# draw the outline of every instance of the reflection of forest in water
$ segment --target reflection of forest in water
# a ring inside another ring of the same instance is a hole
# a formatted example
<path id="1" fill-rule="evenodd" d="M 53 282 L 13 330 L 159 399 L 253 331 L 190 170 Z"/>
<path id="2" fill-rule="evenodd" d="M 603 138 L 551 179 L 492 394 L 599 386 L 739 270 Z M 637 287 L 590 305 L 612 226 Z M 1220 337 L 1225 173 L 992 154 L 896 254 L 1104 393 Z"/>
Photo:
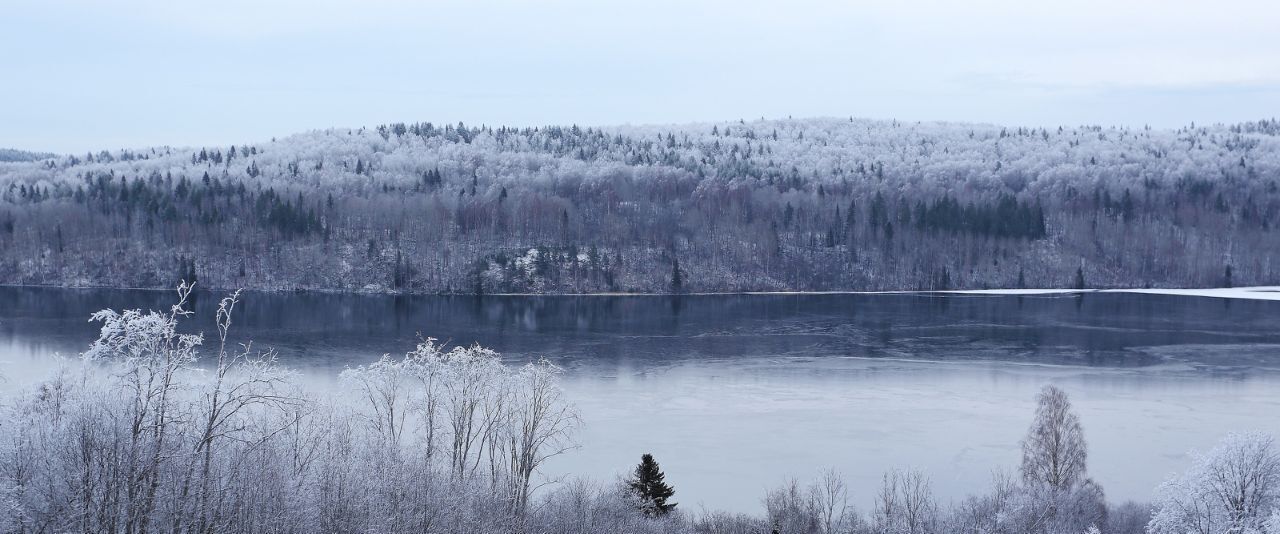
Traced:
<path id="1" fill-rule="evenodd" d="M 987 360 L 1134 368 L 1173 361 L 1233 370 L 1275 366 L 1274 349 L 1280 345 L 1280 332 L 1273 328 L 1280 302 L 1132 294 L 1019 296 L 842 295 L 604 296 L 397 296 L 308 293 L 246 293 L 235 317 L 234 338 L 277 349 L 286 364 L 306 368 L 340 367 L 382 353 L 408 351 L 419 337 L 430 336 L 451 344 L 483 344 L 516 359 L 543 354 L 572 369 L 628 360 L 630 365 L 692 359 L 794 356 L 812 357 L 841 356 L 935 360 Z M 164 291 L 51 289 L 0 287 L 0 336 L 34 352 L 78 353 L 94 338 L 96 326 L 86 321 L 91 312 L 105 308 L 167 309 L 173 294 Z M 213 309 L 220 294 L 199 294 L 188 328 L 212 332 Z"/>

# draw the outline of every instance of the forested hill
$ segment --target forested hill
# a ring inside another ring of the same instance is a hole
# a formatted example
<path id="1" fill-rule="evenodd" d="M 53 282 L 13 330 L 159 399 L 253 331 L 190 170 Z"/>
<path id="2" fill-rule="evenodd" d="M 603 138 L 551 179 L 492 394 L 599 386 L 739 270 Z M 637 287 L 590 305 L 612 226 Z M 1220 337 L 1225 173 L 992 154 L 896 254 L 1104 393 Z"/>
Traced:
<path id="1" fill-rule="evenodd" d="M 56 155 L 49 153 L 35 152 L 6 148 L 0 148 L 0 162 L 14 162 L 33 161 L 52 158 Z"/>
<path id="2" fill-rule="evenodd" d="M 989 125 L 808 118 L 670 126 L 499 128 L 421 123 L 307 132 L 259 144 L 115 151 L 0 164 L 0 283 L 86 286 L 169 287 L 181 276 L 208 288 L 315 289 L 472 293 L 513 292 L 863 290 L 1011 287 L 1208 286 L 1280 283 L 1280 121 L 1161 130 L 1100 127 L 1008 128 Z"/>

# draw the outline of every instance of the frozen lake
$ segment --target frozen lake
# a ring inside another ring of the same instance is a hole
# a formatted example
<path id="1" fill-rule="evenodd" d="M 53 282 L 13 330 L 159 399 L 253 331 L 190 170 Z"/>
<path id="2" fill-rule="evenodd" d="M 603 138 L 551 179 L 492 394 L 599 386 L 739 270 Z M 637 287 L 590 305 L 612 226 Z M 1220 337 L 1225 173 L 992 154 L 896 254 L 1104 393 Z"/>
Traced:
<path id="1" fill-rule="evenodd" d="M 831 466 L 847 475 L 857 506 L 866 510 L 885 468 L 910 466 L 925 470 L 942 502 L 985 488 L 993 470 L 1017 468 L 1020 441 L 1032 416 L 1034 394 L 1047 382 L 1065 388 L 1078 408 L 1090 447 L 1089 471 L 1113 500 L 1148 499 L 1152 488 L 1170 472 L 1184 468 L 1188 448 L 1208 446 L 1230 430 L 1280 430 L 1280 302 L 1137 294 L 1037 295 L 832 295 L 505 297 L 411 297 L 247 293 L 234 335 L 280 351 L 282 362 L 325 384 L 343 368 L 411 348 L 420 334 L 457 344 L 479 343 L 500 351 L 513 362 L 544 354 L 567 369 L 565 387 L 582 414 L 581 448 L 549 464 L 548 472 L 609 479 L 630 469 L 644 451 L 656 455 L 683 506 L 757 512 L 764 490 L 793 476 L 806 481 Z M 40 372 L 55 353 L 76 354 L 96 336 L 87 314 L 102 308 L 167 308 L 171 292 L 0 288 L 0 361 L 11 387 Z M 194 326 L 212 333 L 215 295 L 200 295 Z"/>

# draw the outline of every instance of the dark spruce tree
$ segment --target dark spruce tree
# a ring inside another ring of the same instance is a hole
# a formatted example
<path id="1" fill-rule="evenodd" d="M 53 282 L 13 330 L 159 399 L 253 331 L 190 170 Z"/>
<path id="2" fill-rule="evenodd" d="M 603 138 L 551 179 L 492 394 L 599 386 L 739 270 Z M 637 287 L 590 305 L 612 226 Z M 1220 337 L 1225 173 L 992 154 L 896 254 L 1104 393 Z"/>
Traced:
<path id="1" fill-rule="evenodd" d="M 940 275 L 938 276 L 935 288 L 936 291 L 947 291 L 951 289 L 951 280 L 949 272 L 946 268 L 943 268 Z"/>
<path id="2" fill-rule="evenodd" d="M 678 259 L 673 258 L 672 264 L 671 289 L 672 293 L 681 293 L 684 287 L 683 276 L 680 267 Z"/>
<path id="3" fill-rule="evenodd" d="M 398 291 L 404 289 L 406 282 L 406 270 L 401 250 L 397 247 L 395 261 L 392 274 L 392 285 L 393 289 Z"/>
<path id="4" fill-rule="evenodd" d="M 1075 277 L 1075 281 L 1074 288 L 1081 290 L 1085 289 L 1085 281 L 1082 267 L 1078 267 L 1077 272 Z"/>
<path id="5" fill-rule="evenodd" d="M 197 281 L 195 262 L 194 258 L 190 258 L 181 255 L 177 257 L 178 265 L 178 269 L 177 276 L 178 280 L 183 281 L 190 285 L 195 285 Z"/>
<path id="6" fill-rule="evenodd" d="M 677 503 L 666 502 L 674 493 L 673 488 L 664 482 L 665 475 L 652 455 L 647 453 L 642 455 L 642 460 L 626 483 L 628 488 L 638 499 L 640 508 L 648 517 L 658 517 L 666 514 L 676 507 Z"/>

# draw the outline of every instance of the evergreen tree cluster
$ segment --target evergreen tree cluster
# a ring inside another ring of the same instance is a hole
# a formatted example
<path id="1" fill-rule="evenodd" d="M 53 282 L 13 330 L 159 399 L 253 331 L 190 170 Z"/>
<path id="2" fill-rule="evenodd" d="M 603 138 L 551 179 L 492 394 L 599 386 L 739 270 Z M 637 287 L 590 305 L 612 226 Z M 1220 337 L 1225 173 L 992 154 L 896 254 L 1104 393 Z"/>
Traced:
<path id="1" fill-rule="evenodd" d="M 1022 202 L 1007 194 L 1003 194 L 992 204 L 977 205 L 972 202 L 962 207 L 955 198 L 948 195 L 927 204 L 919 200 L 915 213 L 915 223 L 918 229 L 944 232 L 965 232 L 986 236 L 1031 239 L 1038 239 L 1046 236 L 1046 224 L 1043 210 L 1038 203 Z"/>

